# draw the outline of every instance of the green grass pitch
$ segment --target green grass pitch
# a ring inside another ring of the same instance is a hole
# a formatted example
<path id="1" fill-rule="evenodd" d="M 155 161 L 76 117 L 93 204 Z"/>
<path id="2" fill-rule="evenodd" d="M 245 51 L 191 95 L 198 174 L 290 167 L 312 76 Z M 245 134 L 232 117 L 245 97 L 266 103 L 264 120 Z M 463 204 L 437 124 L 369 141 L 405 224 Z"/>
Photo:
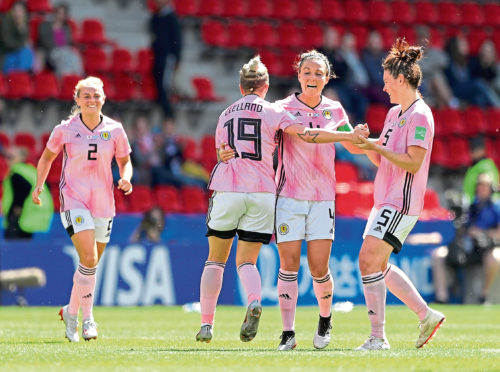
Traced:
<path id="1" fill-rule="evenodd" d="M 97 340 L 72 344 L 64 338 L 64 327 L 57 315 L 59 308 L 41 307 L 0 307 L 0 371 L 203 371 L 423 371 L 500 371 L 500 306 L 437 306 L 447 317 L 447 321 L 434 338 L 424 349 L 417 350 L 414 346 L 418 333 L 416 316 L 404 306 L 389 306 L 386 315 L 386 330 L 391 347 L 390 351 L 360 352 L 352 350 L 363 342 L 370 332 L 365 306 L 356 306 L 351 313 L 333 313 L 332 343 L 325 350 L 315 350 L 312 345 L 312 338 L 317 325 L 318 310 L 314 307 L 298 307 L 296 320 L 297 348 L 289 352 L 276 352 L 281 330 L 279 309 L 275 307 L 264 307 L 257 337 L 252 342 L 244 343 L 239 340 L 239 329 L 246 310 L 242 307 L 219 306 L 217 310 L 213 341 L 208 345 L 194 342 L 199 326 L 199 313 L 185 313 L 181 307 L 149 307 L 119 308 L 96 307 L 94 311 L 100 334 Z"/>

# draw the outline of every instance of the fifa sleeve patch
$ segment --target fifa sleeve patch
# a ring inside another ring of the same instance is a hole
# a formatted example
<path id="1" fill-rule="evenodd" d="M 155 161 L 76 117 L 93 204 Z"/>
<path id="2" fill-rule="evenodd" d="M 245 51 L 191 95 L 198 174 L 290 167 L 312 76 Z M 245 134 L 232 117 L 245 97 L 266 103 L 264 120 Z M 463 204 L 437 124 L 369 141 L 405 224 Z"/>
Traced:
<path id="1" fill-rule="evenodd" d="M 343 125 L 338 127 L 337 130 L 337 131 L 346 132 L 351 132 L 353 130 L 352 126 L 348 123 L 347 123 Z"/>
<path id="2" fill-rule="evenodd" d="M 419 126 L 418 125 L 415 129 L 415 139 L 418 140 L 425 140 L 426 130 L 427 128 Z"/>

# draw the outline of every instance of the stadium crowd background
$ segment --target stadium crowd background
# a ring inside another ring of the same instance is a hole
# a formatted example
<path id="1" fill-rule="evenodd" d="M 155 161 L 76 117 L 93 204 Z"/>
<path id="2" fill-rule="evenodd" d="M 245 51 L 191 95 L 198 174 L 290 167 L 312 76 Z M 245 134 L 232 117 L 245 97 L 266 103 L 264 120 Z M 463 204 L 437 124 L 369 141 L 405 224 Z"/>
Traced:
<path id="1" fill-rule="evenodd" d="M 292 66 L 295 56 L 302 51 L 316 47 L 329 56 L 338 78 L 332 81 L 325 94 L 340 100 L 354 123 L 367 121 L 374 136 L 381 131 L 389 101 L 382 89 L 380 61 L 395 38 L 403 36 L 411 43 L 428 41 L 427 59 L 423 63 L 425 79 L 421 90 L 425 98 L 433 107 L 436 125 L 431 174 L 423 218 L 449 218 L 446 190 L 461 190 L 464 171 L 471 165 L 469 140 L 479 135 L 485 136 L 486 155 L 500 165 L 500 71 L 498 55 L 500 48 L 500 5 L 495 1 L 474 2 L 470 1 L 298 0 L 231 0 L 173 0 L 182 31 L 183 47 L 170 98 L 175 112 L 167 118 L 157 101 L 157 92 L 152 74 L 153 64 L 149 21 L 156 10 L 156 1 L 107 0 L 67 1 L 71 37 L 68 45 L 75 62 L 66 69 L 51 61 L 46 46 L 41 44 L 44 22 L 53 19 L 52 10 L 61 2 L 53 0 L 27 0 L 29 36 L 24 46 L 34 51 L 34 63 L 23 70 L 3 68 L 0 81 L 0 149 L 14 145 L 26 146 L 30 152 L 29 161 L 34 163 L 43 149 L 51 129 L 67 115 L 76 81 L 87 74 L 103 78 L 107 101 L 103 111 L 123 122 L 134 150 L 133 159 L 135 166 L 134 197 L 125 199 L 121 193 L 116 193 L 118 212 L 145 212 L 158 204 L 164 212 L 204 213 L 207 207 L 206 182 L 216 160 L 213 135 L 217 117 L 221 110 L 240 94 L 235 88 L 238 68 L 249 56 L 259 53 L 271 74 L 270 100 L 281 98 L 296 88 L 296 77 Z M 340 153 L 337 165 L 337 213 L 341 215 L 366 217 L 372 205 L 372 170 L 365 164 Z M 57 209 L 60 162 L 56 161 L 47 180 Z M 5 24 L 14 0 L 0 0 L 1 23 Z M 6 159 L 0 155 L 0 181 L 8 170 Z M 6 40 L 1 40 L 0 46 L 4 56 L 8 50 Z"/>

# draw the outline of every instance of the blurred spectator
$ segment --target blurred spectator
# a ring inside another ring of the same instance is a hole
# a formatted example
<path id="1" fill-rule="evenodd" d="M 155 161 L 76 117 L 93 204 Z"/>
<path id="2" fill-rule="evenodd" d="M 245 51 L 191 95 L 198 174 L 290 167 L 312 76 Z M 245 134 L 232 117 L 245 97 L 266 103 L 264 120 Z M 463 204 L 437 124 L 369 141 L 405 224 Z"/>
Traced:
<path id="1" fill-rule="evenodd" d="M 470 207 L 463 222 L 458 227 L 454 241 L 447 247 L 439 247 L 432 254 L 432 266 L 436 297 L 436 301 L 445 303 L 449 301 L 449 295 L 448 291 L 449 279 L 455 277 L 458 270 L 465 269 L 465 273 L 463 294 L 465 303 L 483 302 L 488 299 L 489 291 L 495 279 L 500 267 L 500 250 L 499 246 L 500 240 L 500 205 L 495 205 L 491 198 L 493 187 L 492 180 L 488 174 L 481 174 L 478 178 L 474 202 Z"/>
<path id="2" fill-rule="evenodd" d="M 158 138 L 159 153 L 161 161 L 159 166 L 152 167 L 152 173 L 153 185 L 162 184 L 169 184 L 177 187 L 188 186 L 197 186 L 206 188 L 207 182 L 188 175 L 182 169 L 185 159 L 183 159 L 181 142 L 175 131 L 175 125 L 172 119 L 168 118 L 164 120 L 163 127 L 163 131 L 161 136 L 157 136 L 154 138 Z"/>
<path id="3" fill-rule="evenodd" d="M 471 157 L 473 163 L 472 166 L 467 169 L 464 179 L 463 191 L 464 193 L 465 204 L 468 205 L 474 201 L 477 181 L 480 174 L 486 174 L 491 178 L 494 190 L 498 190 L 499 182 L 499 171 L 493 160 L 486 157 L 486 151 L 484 138 L 480 137 L 476 137 L 470 141 Z M 499 197 L 496 192 L 493 196 L 495 200 Z"/>
<path id="4" fill-rule="evenodd" d="M 58 76 L 69 74 L 76 74 L 81 75 L 83 72 L 83 66 L 81 57 L 77 49 L 73 47 L 73 37 L 71 28 L 69 24 L 69 9 L 67 4 L 62 3 L 55 7 L 51 17 L 39 25 L 39 37 L 38 46 L 42 49 L 47 66 L 54 70 Z"/>
<path id="5" fill-rule="evenodd" d="M 131 146 L 132 150 L 131 157 L 134 168 L 133 182 L 139 184 L 151 185 L 152 183 L 151 173 L 152 167 L 160 165 L 160 157 L 155 143 L 154 136 L 147 118 L 144 116 L 138 116 L 133 125 L 133 133 L 131 136 Z"/>
<path id="6" fill-rule="evenodd" d="M 140 225 L 135 232 L 131 240 L 134 242 L 146 241 L 153 242 L 161 242 L 161 236 L 165 227 L 165 219 L 163 211 L 158 207 L 156 206 L 146 212 Z"/>
<path id="7" fill-rule="evenodd" d="M 173 7 L 173 2 L 170 0 L 155 0 L 159 10 L 153 16 L 150 22 L 150 29 L 152 36 L 152 48 L 154 56 L 153 71 L 155 81 L 158 93 L 158 100 L 166 117 L 171 118 L 175 115 L 170 101 L 170 97 L 175 72 L 179 65 L 181 56 L 182 42 L 182 32 L 180 23 Z"/>
<path id="8" fill-rule="evenodd" d="M 369 77 L 369 84 L 365 91 L 371 102 L 389 105 L 389 97 L 383 90 L 384 85 L 383 76 L 383 71 L 381 64 L 387 53 L 383 49 L 383 41 L 378 31 L 371 31 L 368 37 L 366 47 L 362 50 L 361 59 Z"/>
<path id="9" fill-rule="evenodd" d="M 21 2 L 17 2 L 12 5 L 10 10 L 2 20 L 1 25 L 1 40 L 0 44 L 1 53 L 3 57 L 3 71 L 5 74 L 15 70 L 20 70 L 25 71 L 32 70 L 34 65 L 34 55 L 30 43 L 29 37 L 28 16 L 25 4 Z"/>
<path id="10" fill-rule="evenodd" d="M 5 239 L 27 239 L 31 238 L 34 232 L 45 231 L 49 228 L 53 215 L 53 204 L 51 195 L 45 184 L 44 189 L 40 195 L 42 202 L 41 206 L 35 205 L 31 200 L 31 190 L 36 184 L 36 168 L 25 162 L 29 152 L 25 148 L 17 147 L 9 147 L 5 151 L 9 166 L 9 171 L 3 183 L 2 212 L 4 216 L 4 233 Z"/>
<path id="11" fill-rule="evenodd" d="M 500 107 L 500 65 L 498 62 L 498 58 L 496 49 L 494 43 L 488 39 L 481 44 L 478 55 L 472 58 L 470 68 L 472 77 L 482 80 L 486 88 L 486 93 L 494 106 Z"/>
<path id="12" fill-rule="evenodd" d="M 361 91 L 361 88 L 368 86 L 368 76 L 360 60 L 355 48 L 355 39 L 353 35 L 349 33 L 344 34 L 341 46 L 338 33 L 336 29 L 332 27 L 325 28 L 325 34 L 323 47 L 320 51 L 326 55 L 332 65 L 336 78 L 330 80 L 326 88 L 331 88 L 335 90 L 343 106 L 350 115 L 353 122 L 360 122 L 364 121 L 367 103 L 367 99 Z"/>
<path id="13" fill-rule="evenodd" d="M 471 104 L 483 107 L 491 106 L 492 102 L 486 92 L 487 88 L 485 84 L 480 80 L 471 76 L 470 70 L 469 51 L 469 47 L 466 39 L 459 35 L 450 38 L 447 43 L 446 48 L 450 58 L 449 63 L 445 71 L 448 81 L 453 92 L 454 96 Z"/>
<path id="14" fill-rule="evenodd" d="M 420 63 L 422 74 L 426 77 L 422 82 L 420 89 L 425 97 L 433 102 L 436 107 L 445 107 L 450 106 L 456 108 L 458 107 L 459 101 L 454 97 L 446 79 L 444 72 L 449 63 L 448 55 L 444 51 L 433 46 L 430 37 L 429 27 L 420 25 L 417 29 L 417 45 L 426 46 L 423 58 Z"/>

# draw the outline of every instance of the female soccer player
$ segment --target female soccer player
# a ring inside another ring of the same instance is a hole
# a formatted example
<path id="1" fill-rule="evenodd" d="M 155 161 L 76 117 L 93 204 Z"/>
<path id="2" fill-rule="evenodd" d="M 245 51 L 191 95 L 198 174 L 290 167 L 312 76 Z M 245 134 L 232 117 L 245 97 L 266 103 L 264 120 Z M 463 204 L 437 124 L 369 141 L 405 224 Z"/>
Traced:
<path id="1" fill-rule="evenodd" d="M 359 136 L 368 136 L 368 130 L 360 128 L 350 133 L 306 127 L 300 124 L 295 116 L 279 107 L 264 100 L 269 87 L 269 78 L 267 69 L 258 56 L 254 57 L 240 70 L 240 90 L 243 97 L 231 105 L 220 115 L 216 131 L 216 142 L 217 152 L 227 144 L 235 151 L 235 158 L 226 162 L 218 162 L 212 173 L 209 188 L 214 191 L 207 216 L 207 233 L 209 244 L 209 254 L 202 274 L 200 290 L 201 314 L 201 328 L 196 337 L 196 341 L 211 342 L 215 309 L 222 283 L 223 272 L 231 247 L 234 236 L 238 234 L 236 261 L 239 276 L 248 297 L 248 308 L 240 333 L 240 340 L 249 341 L 255 337 L 262 309 L 261 304 L 261 282 L 259 273 L 255 265 L 262 243 L 269 243 L 273 230 L 275 198 L 276 187 L 274 177 L 273 161 L 274 139 L 276 131 L 280 129 L 289 135 L 311 143 L 343 141 L 353 141 Z"/>
<path id="2" fill-rule="evenodd" d="M 98 334 L 92 311 L 94 293 L 96 280 L 95 276 L 97 263 L 109 241 L 115 212 L 111 163 L 114 156 L 118 164 L 121 178 L 118 182 L 118 187 L 128 196 L 133 190 L 130 182 L 132 175 L 132 166 L 129 155 L 131 151 L 127 137 L 121 124 L 102 114 L 101 110 L 105 100 L 102 81 L 94 77 L 87 77 L 76 84 L 74 96 L 76 105 L 69 118 L 54 128 L 38 163 L 37 170 L 37 183 L 32 195 L 33 203 L 41 204 L 39 197 L 52 164 L 59 152 L 63 150 L 63 165 L 60 182 L 61 220 L 77 251 L 80 261 L 73 278 L 73 286 L 69 304 L 61 308 L 60 315 L 66 326 L 66 336 L 70 342 L 79 342 L 79 337 L 77 329 L 79 308 L 82 308 L 83 322 L 82 335 L 85 340 L 96 339 Z"/>
<path id="3" fill-rule="evenodd" d="M 371 335 L 357 350 L 377 350 L 390 348 L 384 332 L 386 292 L 386 287 L 416 313 L 420 321 L 420 333 L 415 347 L 420 348 L 428 342 L 445 320 L 445 316 L 441 313 L 429 308 L 409 279 L 397 266 L 388 263 L 391 252 L 399 253 L 406 238 L 417 221 L 423 206 L 434 132 L 434 120 L 430 109 L 423 100 L 418 90 L 422 77 L 421 71 L 417 61 L 423 56 L 423 48 L 419 46 L 409 46 L 405 40 L 398 39 L 382 64 L 383 69 L 384 91 L 389 95 L 391 103 L 398 104 L 388 111 L 382 134 L 378 140 L 359 139 L 363 142 L 359 147 L 364 150 L 378 168 L 374 188 L 374 206 L 368 219 L 364 234 L 364 240 L 359 256 L 359 263 L 368 313 L 371 324 Z"/>

